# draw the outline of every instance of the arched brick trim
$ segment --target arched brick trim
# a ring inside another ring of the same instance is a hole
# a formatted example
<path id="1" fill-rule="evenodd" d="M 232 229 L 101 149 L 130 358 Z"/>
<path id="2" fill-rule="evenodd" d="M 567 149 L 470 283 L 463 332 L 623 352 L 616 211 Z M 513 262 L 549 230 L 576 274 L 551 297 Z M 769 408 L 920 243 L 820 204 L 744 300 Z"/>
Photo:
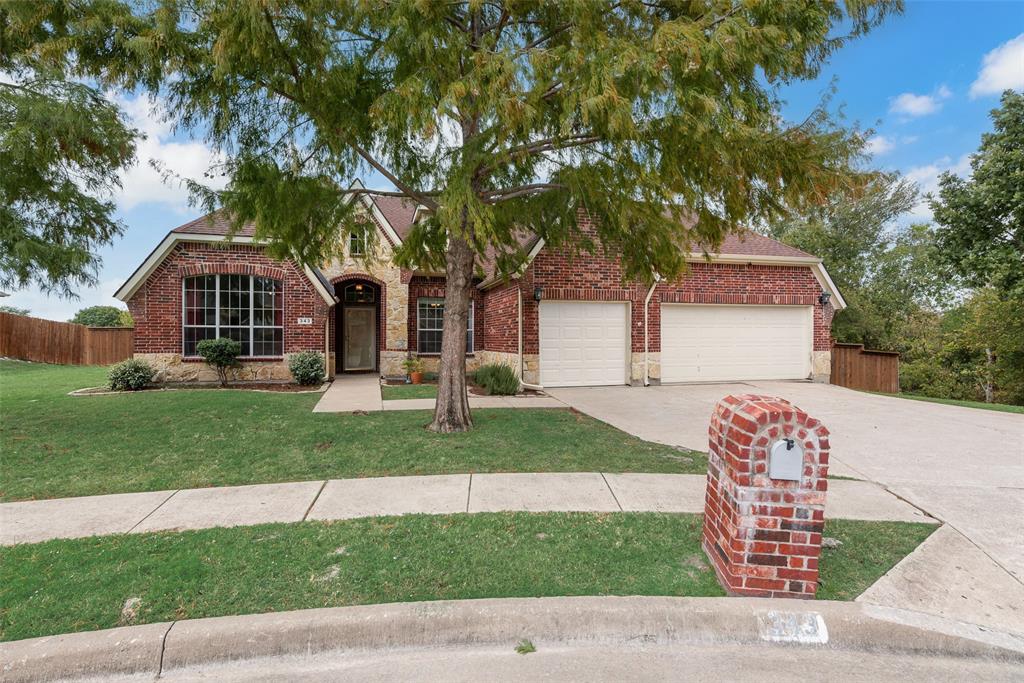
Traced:
<path id="1" fill-rule="evenodd" d="M 240 263 L 224 261 L 220 262 L 213 261 L 196 264 L 183 265 L 179 267 L 180 277 L 193 277 L 202 275 L 225 274 L 251 275 L 261 277 L 265 277 L 281 281 L 286 279 L 286 270 L 261 264 Z"/>
<path id="2" fill-rule="evenodd" d="M 363 281 L 371 283 L 380 289 L 377 304 L 377 344 L 378 352 L 387 351 L 387 324 L 386 320 L 387 288 L 386 284 L 379 279 L 365 273 L 355 272 L 340 275 L 330 279 L 331 286 L 336 288 L 338 284 L 348 281 Z M 333 348 L 337 349 L 337 330 L 333 330 L 331 342 Z M 340 297 L 337 307 L 339 311 L 344 307 L 344 302 Z M 339 319 L 335 314 L 332 323 L 332 329 L 338 326 L 333 323 Z M 341 369 L 341 362 L 339 357 L 337 368 Z"/>

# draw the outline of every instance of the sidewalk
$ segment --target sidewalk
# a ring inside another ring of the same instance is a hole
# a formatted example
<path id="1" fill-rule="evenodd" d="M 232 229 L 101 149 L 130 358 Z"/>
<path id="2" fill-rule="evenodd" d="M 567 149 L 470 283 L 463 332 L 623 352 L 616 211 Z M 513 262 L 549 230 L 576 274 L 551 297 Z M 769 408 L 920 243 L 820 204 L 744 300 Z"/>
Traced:
<path id="1" fill-rule="evenodd" d="M 418 513 L 437 514 L 513 511 L 652 512 L 703 513 L 705 475 L 621 473 L 496 473 L 344 479 L 108 495 L 0 504 L 0 545 L 37 542 L 57 538 L 78 538 L 99 535 L 224 527 L 311 520 L 333 520 Z M 851 519 L 928 522 L 933 521 L 915 508 L 869 482 L 838 480 L 830 482 L 827 508 L 829 517 Z"/>
<path id="2" fill-rule="evenodd" d="M 382 403 L 379 377 L 372 373 L 365 374 L 338 374 L 314 408 L 312 412 L 349 412 L 360 411 L 373 412 L 382 410 Z"/>

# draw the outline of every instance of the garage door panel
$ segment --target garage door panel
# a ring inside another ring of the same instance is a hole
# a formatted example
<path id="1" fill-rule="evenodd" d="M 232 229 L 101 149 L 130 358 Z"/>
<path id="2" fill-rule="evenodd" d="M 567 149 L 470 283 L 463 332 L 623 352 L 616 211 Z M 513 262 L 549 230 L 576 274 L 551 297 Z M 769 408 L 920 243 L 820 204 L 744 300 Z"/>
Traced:
<path id="1" fill-rule="evenodd" d="M 812 338 L 811 307 L 760 306 L 671 305 L 664 304 L 661 311 L 662 327 L 661 369 L 663 382 L 752 380 L 761 379 L 802 379 L 809 375 Z"/>
<path id="2" fill-rule="evenodd" d="M 540 357 L 541 383 L 547 386 L 595 386 L 626 383 L 627 318 L 628 304 L 617 302 L 545 302 L 540 303 Z"/>

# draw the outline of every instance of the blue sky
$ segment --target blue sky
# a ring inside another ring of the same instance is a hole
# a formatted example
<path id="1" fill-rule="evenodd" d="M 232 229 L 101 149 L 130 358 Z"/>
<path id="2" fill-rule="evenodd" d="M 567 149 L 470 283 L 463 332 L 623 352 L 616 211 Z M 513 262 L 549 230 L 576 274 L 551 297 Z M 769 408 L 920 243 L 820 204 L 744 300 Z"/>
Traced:
<path id="1" fill-rule="evenodd" d="M 906 12 L 835 54 L 816 81 L 790 85 L 782 93 L 785 117 L 800 121 L 816 105 L 834 77 L 839 87 L 832 106 L 842 106 L 847 121 L 877 131 L 872 143 L 874 166 L 903 173 L 927 191 L 934 189 L 936 176 L 946 170 L 967 174 L 967 156 L 977 148 L 982 133 L 990 130 L 989 111 L 998 104 L 998 93 L 1006 87 L 1024 91 L 1024 2 L 935 2 L 907 2 Z M 178 186 L 164 184 L 148 162 L 154 158 L 181 175 L 198 179 L 216 156 L 199 138 L 175 133 L 158 121 L 143 98 L 118 100 L 148 138 L 139 146 L 139 163 L 125 176 L 124 189 L 117 197 L 118 214 L 127 227 L 122 239 L 100 252 L 103 259 L 99 287 L 81 291 L 79 301 L 46 296 L 34 288 L 17 291 L 1 303 L 29 308 L 34 316 L 66 321 L 81 307 L 98 304 L 120 305 L 111 295 L 170 229 L 199 215 L 200 211 L 188 205 L 187 193 Z M 931 216 L 923 203 L 909 219 L 926 220 Z M 388 187 L 382 179 L 369 174 L 364 180 L 371 187 Z"/>

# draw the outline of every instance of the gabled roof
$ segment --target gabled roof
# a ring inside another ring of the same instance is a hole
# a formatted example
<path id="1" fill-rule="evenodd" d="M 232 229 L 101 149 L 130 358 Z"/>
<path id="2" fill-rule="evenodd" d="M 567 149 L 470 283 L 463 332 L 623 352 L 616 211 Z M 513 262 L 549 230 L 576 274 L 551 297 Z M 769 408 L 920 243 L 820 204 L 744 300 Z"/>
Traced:
<path id="1" fill-rule="evenodd" d="M 214 212 L 170 231 L 164 239 L 147 257 L 120 288 L 114 293 L 114 297 L 126 303 L 166 258 L 177 244 L 184 242 L 227 242 L 230 223 L 221 212 Z M 330 305 L 336 303 L 329 280 L 316 267 L 304 266 L 303 271 L 319 295 Z M 232 243 L 251 244 L 257 242 L 253 237 L 251 225 L 246 225 L 229 239 Z"/>

